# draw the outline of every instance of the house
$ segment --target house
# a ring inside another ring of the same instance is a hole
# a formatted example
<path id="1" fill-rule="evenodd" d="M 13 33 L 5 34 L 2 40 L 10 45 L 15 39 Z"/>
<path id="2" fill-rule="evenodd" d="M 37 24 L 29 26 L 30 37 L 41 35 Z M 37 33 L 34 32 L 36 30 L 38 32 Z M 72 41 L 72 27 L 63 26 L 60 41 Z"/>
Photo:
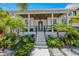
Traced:
<path id="1" fill-rule="evenodd" d="M 28 25 L 28 33 L 34 33 L 39 31 L 44 32 L 48 33 L 46 34 L 51 33 L 55 31 L 50 27 L 52 24 L 60 23 L 69 24 L 69 19 L 70 21 L 71 17 L 77 14 L 79 14 L 79 8 L 77 7 L 71 8 L 67 7 L 69 8 L 59 9 L 41 9 L 37 10 L 36 8 L 36 10 L 32 9 L 34 10 L 20 11 L 9 11 L 10 15 L 14 17 L 15 17 L 19 16 L 23 18 L 23 19 Z M 75 26 L 76 26 L 76 25 L 75 24 Z M 77 26 L 78 26 L 78 25 L 77 24 Z"/>

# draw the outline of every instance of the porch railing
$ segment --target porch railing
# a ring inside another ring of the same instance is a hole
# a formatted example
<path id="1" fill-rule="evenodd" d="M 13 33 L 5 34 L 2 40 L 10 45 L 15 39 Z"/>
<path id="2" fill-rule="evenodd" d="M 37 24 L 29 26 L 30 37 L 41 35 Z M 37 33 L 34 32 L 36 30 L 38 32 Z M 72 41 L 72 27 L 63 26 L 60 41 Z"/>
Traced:
<path id="1" fill-rule="evenodd" d="M 41 31 L 47 32 L 51 32 L 52 30 L 53 29 L 49 26 L 43 26 L 42 30 Z M 35 32 L 39 31 L 38 26 L 30 26 L 30 32 Z"/>

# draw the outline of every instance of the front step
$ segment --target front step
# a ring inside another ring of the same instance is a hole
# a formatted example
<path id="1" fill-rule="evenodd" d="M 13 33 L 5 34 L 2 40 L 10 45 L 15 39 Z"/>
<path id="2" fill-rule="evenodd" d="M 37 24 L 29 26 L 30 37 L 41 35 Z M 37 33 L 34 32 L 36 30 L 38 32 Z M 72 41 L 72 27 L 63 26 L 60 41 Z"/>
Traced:
<path id="1" fill-rule="evenodd" d="M 44 48 L 45 49 L 49 46 L 45 45 L 45 46 L 34 45 L 34 48 L 41 48 L 39 49 L 43 48 L 42 49 Z"/>

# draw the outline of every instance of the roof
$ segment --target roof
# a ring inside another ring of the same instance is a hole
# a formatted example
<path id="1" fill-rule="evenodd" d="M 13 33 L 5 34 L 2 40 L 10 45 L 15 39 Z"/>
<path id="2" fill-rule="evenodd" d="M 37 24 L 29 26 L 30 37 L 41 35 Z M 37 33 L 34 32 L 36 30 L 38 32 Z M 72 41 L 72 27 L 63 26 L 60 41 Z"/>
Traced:
<path id="1" fill-rule="evenodd" d="M 65 12 L 70 11 L 72 10 L 61 8 L 57 8 L 59 9 L 55 8 L 53 9 L 34 9 L 22 11 L 18 10 L 7 10 L 10 12 L 18 12 L 16 13 L 20 12 L 24 13 L 29 12 L 27 13 L 32 12 L 53 12 L 56 11 L 54 12 L 58 11 L 57 12 L 61 11 L 59 12 L 65 11 L 63 12 L 67 11 Z"/>
<path id="2" fill-rule="evenodd" d="M 65 7 L 65 9 L 67 9 L 74 10 L 79 8 L 79 3 L 75 3 L 77 4 L 70 4 Z"/>

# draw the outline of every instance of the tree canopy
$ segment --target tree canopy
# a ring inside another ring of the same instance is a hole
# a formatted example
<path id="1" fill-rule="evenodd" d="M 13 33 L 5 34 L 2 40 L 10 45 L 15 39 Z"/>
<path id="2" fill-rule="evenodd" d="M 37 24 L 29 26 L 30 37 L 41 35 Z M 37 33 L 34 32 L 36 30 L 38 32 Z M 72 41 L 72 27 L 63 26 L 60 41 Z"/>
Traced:
<path id="1" fill-rule="evenodd" d="M 69 22 L 72 24 L 73 23 L 79 23 L 79 15 L 75 15 L 77 16 L 73 16 L 70 20 Z"/>
<path id="2" fill-rule="evenodd" d="M 0 29 L 3 29 L 5 31 L 7 32 L 5 33 L 9 32 L 5 30 L 9 29 L 8 30 L 11 32 L 9 33 L 14 33 L 15 28 L 17 31 L 17 28 L 21 29 L 25 29 L 27 27 L 25 22 L 23 21 L 21 17 L 17 17 L 13 18 L 14 17 L 10 16 L 8 12 L 2 9 L 0 9 L 0 18 L 1 16 L 0 21 Z"/>
<path id="3" fill-rule="evenodd" d="M 21 9 L 19 10 L 23 11 L 27 10 L 28 4 L 26 3 L 17 3 L 17 6 Z"/>

